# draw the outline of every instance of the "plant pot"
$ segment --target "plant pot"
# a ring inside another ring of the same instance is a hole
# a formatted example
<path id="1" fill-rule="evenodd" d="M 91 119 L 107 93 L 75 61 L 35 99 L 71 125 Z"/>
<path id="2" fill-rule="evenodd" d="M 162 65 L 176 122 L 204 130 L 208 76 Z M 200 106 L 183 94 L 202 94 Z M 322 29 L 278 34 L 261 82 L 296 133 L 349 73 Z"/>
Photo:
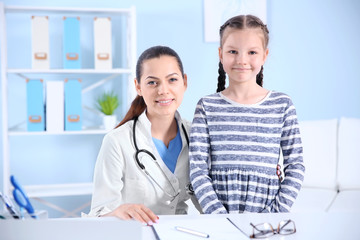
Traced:
<path id="1" fill-rule="evenodd" d="M 103 118 L 103 123 L 105 130 L 110 130 L 114 129 L 117 123 L 117 120 L 116 115 L 105 115 Z"/>

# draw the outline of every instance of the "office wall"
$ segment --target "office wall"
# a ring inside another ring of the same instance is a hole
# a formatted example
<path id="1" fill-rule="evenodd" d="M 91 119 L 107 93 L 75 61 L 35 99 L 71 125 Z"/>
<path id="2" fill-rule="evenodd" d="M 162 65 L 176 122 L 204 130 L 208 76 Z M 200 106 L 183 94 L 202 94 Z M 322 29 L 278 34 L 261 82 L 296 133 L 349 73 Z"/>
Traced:
<path id="1" fill-rule="evenodd" d="M 267 21 L 270 32 L 270 53 L 264 68 L 264 80 L 265 88 L 284 92 L 292 97 L 300 120 L 308 120 L 347 117 L 360 117 L 360 77 L 358 73 L 360 62 L 360 0 L 321 0 L 317 1 L 305 0 L 298 1 L 272 0 L 267 3 L 268 15 Z M 147 48 L 154 45 L 167 45 L 175 49 L 183 60 L 185 70 L 188 75 L 188 88 L 180 111 L 185 118 L 191 121 L 197 100 L 204 95 L 213 93 L 216 89 L 218 57 L 217 53 L 218 43 L 204 43 L 203 26 L 203 0 L 177 0 L 173 1 L 157 0 L 152 1 L 140 0 L 123 0 L 81 1 L 67 0 L 45 1 L 35 0 L 29 1 L 5 0 L 3 4 L 10 5 L 73 7 L 90 7 L 117 8 L 135 6 L 137 14 L 137 55 Z M 12 171 L 22 175 L 23 180 L 35 184 L 45 180 L 55 184 L 60 177 L 64 183 L 75 181 L 91 181 L 93 167 L 102 137 L 94 137 L 85 141 L 91 145 L 91 149 L 75 148 L 72 152 L 80 161 L 61 163 L 65 159 L 58 159 L 53 153 L 55 144 L 64 144 L 61 138 L 53 137 L 45 141 L 41 140 L 43 145 L 41 154 L 47 158 L 33 163 L 23 161 L 19 164 L 11 166 Z M 18 159 L 27 159 L 27 153 L 21 150 L 26 144 L 27 139 L 24 137 L 12 142 L 12 149 L 16 154 L 11 157 Z M 31 167 L 42 170 L 45 176 L 34 176 L 27 170 Z M 9 55 L 9 63 L 17 62 L 24 65 L 24 59 Z M 24 30 L 21 25 L 7 30 L 20 33 Z M 7 40 L 14 46 L 17 40 L 15 37 Z M 20 52 L 22 46 L 17 46 Z M 11 106 L 15 109 L 21 106 Z"/>

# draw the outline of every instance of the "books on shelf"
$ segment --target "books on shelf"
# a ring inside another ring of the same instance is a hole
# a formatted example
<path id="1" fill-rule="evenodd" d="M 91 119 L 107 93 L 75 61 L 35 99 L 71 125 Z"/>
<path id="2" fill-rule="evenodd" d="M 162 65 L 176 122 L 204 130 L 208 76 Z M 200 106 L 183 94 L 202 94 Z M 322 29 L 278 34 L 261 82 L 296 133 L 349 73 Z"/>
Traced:
<path id="1" fill-rule="evenodd" d="M 82 131 L 82 106 L 81 83 L 81 79 L 65 79 L 65 81 L 46 81 L 46 90 L 44 94 L 44 84 L 42 79 L 27 79 L 26 93 L 27 107 L 27 131 L 33 132 L 34 131 L 40 131 L 50 133 L 61 133 L 65 131 Z"/>
<path id="2" fill-rule="evenodd" d="M 63 67 L 67 69 L 77 69 L 81 68 L 81 55 L 80 32 L 80 18 L 78 17 L 64 17 L 64 22 L 63 20 L 64 25 L 63 38 Z"/>
<path id="3" fill-rule="evenodd" d="M 63 17 L 62 48 L 62 57 L 63 69 L 82 69 L 82 54 L 80 17 Z M 113 68 L 112 55 L 112 25 L 110 17 L 94 17 L 93 26 L 93 36 L 94 44 L 93 48 L 94 54 L 94 68 L 97 70 L 109 70 Z M 52 20 L 47 16 L 31 16 L 32 36 L 32 69 L 50 70 L 50 50 L 49 25 L 53 26 L 48 22 Z"/>
<path id="4" fill-rule="evenodd" d="M 111 69 L 112 67 L 112 44 L 111 37 L 112 39 L 111 24 L 111 18 L 109 17 L 95 17 L 94 20 L 94 53 L 95 69 Z"/>
<path id="5" fill-rule="evenodd" d="M 65 103 L 64 101 L 65 107 L 65 131 L 78 131 L 82 129 L 82 111 L 81 88 L 81 80 L 79 79 L 66 79 L 65 82 L 64 89 Z"/>
<path id="6" fill-rule="evenodd" d="M 49 25 L 48 16 L 32 16 L 31 23 L 32 21 L 32 68 L 37 69 L 49 69 L 50 65 L 49 44 Z"/>
<path id="7" fill-rule="evenodd" d="M 44 131 L 45 129 L 44 110 L 44 99 L 43 80 L 41 79 L 27 79 L 26 82 L 26 89 L 27 111 L 27 130 L 30 131 Z"/>
<path id="8" fill-rule="evenodd" d="M 58 133 L 64 131 L 64 81 L 47 81 L 46 84 L 46 132 Z"/>

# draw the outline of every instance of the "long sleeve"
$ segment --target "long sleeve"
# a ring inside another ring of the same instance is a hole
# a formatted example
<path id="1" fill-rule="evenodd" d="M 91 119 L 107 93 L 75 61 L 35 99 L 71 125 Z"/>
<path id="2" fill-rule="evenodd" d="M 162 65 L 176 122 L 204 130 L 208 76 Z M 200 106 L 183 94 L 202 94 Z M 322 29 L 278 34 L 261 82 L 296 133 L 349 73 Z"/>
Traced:
<path id="1" fill-rule="evenodd" d="M 94 172 L 94 189 L 92 198 L 91 211 L 89 215 L 94 216 L 102 215 L 107 213 L 113 210 L 121 204 L 122 200 L 122 189 L 124 185 L 122 180 L 123 176 L 124 161 L 121 157 L 121 150 L 114 139 L 112 135 L 107 135 L 104 139 L 100 150 L 98 156 Z"/>
<path id="2" fill-rule="evenodd" d="M 190 148 L 189 152 L 190 162 L 190 178 L 195 194 L 199 201 L 204 213 L 208 214 L 211 213 L 227 213 L 227 211 L 220 201 L 219 201 L 216 193 L 213 188 L 211 179 L 209 176 L 209 168 L 211 163 L 210 154 L 210 147 L 209 132 L 205 112 L 201 100 L 200 100 L 196 108 L 191 130 L 190 139 Z"/>
<path id="3" fill-rule="evenodd" d="M 305 167 L 303 161 L 303 151 L 298 122 L 295 108 L 292 103 L 290 99 L 288 105 L 285 111 L 280 144 L 283 156 L 284 174 L 284 179 L 281 184 L 279 192 L 275 199 L 274 203 L 267 209 L 271 212 L 288 212 L 295 200 L 301 188 L 304 179 Z"/>

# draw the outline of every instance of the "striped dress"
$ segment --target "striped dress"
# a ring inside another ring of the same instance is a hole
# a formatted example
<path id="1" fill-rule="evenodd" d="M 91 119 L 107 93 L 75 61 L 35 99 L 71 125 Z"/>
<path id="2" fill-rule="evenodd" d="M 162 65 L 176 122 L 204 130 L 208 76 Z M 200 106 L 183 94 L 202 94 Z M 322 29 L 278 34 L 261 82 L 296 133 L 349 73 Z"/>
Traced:
<path id="1" fill-rule="evenodd" d="M 227 98 L 219 92 L 200 99 L 197 105 L 192 125 L 190 139 L 190 179 L 196 195 L 204 213 L 231 213 L 254 212 L 288 212 L 296 198 L 303 182 L 305 168 L 303 162 L 303 152 L 296 112 L 291 100 L 288 95 L 278 92 L 272 91 L 259 103 L 248 105 L 239 104 Z M 280 182 L 275 171 L 282 153 L 284 161 L 284 180 Z"/>

